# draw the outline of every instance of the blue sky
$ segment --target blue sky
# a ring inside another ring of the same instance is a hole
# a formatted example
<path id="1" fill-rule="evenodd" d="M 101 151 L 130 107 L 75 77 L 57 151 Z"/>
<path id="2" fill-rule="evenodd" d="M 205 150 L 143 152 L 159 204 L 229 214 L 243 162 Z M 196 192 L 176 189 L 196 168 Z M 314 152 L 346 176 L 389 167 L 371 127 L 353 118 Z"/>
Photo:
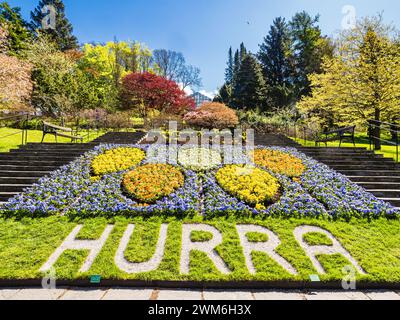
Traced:
<path id="1" fill-rule="evenodd" d="M 74 32 L 80 42 L 98 41 L 103 42 L 113 40 L 114 36 L 119 40 L 135 40 L 146 43 L 151 49 L 165 48 L 183 52 L 189 64 L 197 65 L 201 70 L 205 92 L 212 92 L 222 85 L 229 46 L 238 47 L 242 40 L 250 51 L 256 52 L 274 17 L 281 16 L 290 19 L 296 12 L 305 10 L 313 14 L 320 14 L 320 25 L 324 34 L 333 35 L 340 29 L 343 17 L 342 6 L 351 5 L 355 7 L 357 16 L 373 15 L 383 11 L 386 22 L 391 22 L 400 28 L 400 1 L 396 0 L 244 0 L 90 0 L 65 0 L 67 15 L 74 26 Z M 37 4 L 39 0 L 9 0 L 10 5 L 21 7 L 24 18 L 29 18 L 29 13 Z"/>

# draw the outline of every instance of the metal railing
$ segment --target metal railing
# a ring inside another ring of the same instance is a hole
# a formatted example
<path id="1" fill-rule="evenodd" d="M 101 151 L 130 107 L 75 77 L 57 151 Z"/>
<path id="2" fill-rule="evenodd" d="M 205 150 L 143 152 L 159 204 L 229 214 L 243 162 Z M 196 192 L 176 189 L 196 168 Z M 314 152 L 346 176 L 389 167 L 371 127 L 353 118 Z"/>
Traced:
<path id="1" fill-rule="evenodd" d="M 382 142 L 388 145 L 395 146 L 396 152 L 396 161 L 399 162 L 399 147 L 400 143 L 399 139 L 400 131 L 400 125 L 392 123 L 385 122 L 374 120 L 368 120 L 368 133 L 370 146 L 370 150 L 376 150 L 377 145 L 381 145 Z M 392 140 L 389 140 L 382 138 L 383 132 L 392 136 Z"/>
<path id="2" fill-rule="evenodd" d="M 8 116 L 0 117 L 0 124 L 1 126 L 4 122 L 8 122 L 13 121 L 20 129 L 14 129 L 18 131 L 2 136 L 0 136 L 0 140 L 8 138 L 12 136 L 19 135 L 21 135 L 21 145 L 23 145 L 27 144 L 28 138 L 28 131 L 26 128 L 25 123 L 31 119 L 31 115 L 27 114 L 20 114 L 18 115 L 12 115 Z"/>

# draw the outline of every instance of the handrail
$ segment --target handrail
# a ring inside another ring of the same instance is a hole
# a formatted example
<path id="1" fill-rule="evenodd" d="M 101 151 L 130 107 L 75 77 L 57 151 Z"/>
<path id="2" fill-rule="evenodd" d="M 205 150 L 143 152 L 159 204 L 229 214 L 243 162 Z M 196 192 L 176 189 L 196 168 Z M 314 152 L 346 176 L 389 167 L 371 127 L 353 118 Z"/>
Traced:
<path id="1" fill-rule="evenodd" d="M 399 139 L 400 131 L 400 125 L 392 123 L 384 122 L 376 120 L 368 120 L 368 131 L 370 146 L 371 150 L 376 148 L 377 141 L 385 143 L 396 147 L 396 161 L 399 162 L 399 149 L 400 143 Z M 379 136 L 377 136 L 373 133 L 374 129 L 381 131 L 386 131 L 393 135 L 394 139 L 392 140 L 387 140 Z"/>
<path id="2" fill-rule="evenodd" d="M 3 139 L 16 135 L 21 134 L 21 137 L 22 145 L 24 145 L 27 143 L 28 139 L 28 132 L 24 126 L 21 127 L 23 128 L 17 131 L 17 132 L 5 135 L 0 137 L 0 140 Z M 26 113 L 23 114 L 6 116 L 0 118 L 0 122 L 5 121 L 16 119 L 19 120 L 16 122 L 24 122 L 29 120 L 30 118 L 30 114 Z"/>

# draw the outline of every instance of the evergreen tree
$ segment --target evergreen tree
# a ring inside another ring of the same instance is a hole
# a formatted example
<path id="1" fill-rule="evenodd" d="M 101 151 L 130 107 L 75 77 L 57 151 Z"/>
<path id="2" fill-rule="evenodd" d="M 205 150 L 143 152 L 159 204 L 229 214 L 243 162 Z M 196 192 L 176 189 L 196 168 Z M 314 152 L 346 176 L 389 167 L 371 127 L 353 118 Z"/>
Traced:
<path id="1" fill-rule="evenodd" d="M 232 95 L 232 87 L 226 83 L 220 88 L 220 89 L 218 93 L 215 97 L 213 101 L 223 103 L 229 106 L 231 105 Z"/>
<path id="2" fill-rule="evenodd" d="M 261 63 L 265 80 L 269 88 L 269 94 L 273 106 L 277 108 L 289 105 L 292 101 L 293 97 L 293 87 L 292 83 L 293 69 L 293 62 L 291 48 L 291 41 L 287 24 L 284 18 L 279 17 L 275 19 L 268 34 L 264 39 L 264 42 L 260 45 L 260 49 L 257 56 Z"/>
<path id="3" fill-rule="evenodd" d="M 50 35 L 53 40 L 57 45 L 60 50 L 64 51 L 78 48 L 78 42 L 76 37 L 72 34 L 73 28 L 71 24 L 67 18 L 65 14 L 65 6 L 62 0 L 40 0 L 38 6 L 31 13 L 31 19 L 30 28 L 35 32 L 42 32 Z M 49 13 L 47 12 L 42 13 L 45 6 L 53 6 L 55 9 L 55 28 L 49 28 L 43 29 L 42 23 L 43 19 L 47 17 Z"/>
<path id="4" fill-rule="evenodd" d="M 265 101 L 266 97 L 266 85 L 263 76 L 261 67 L 256 58 L 251 54 L 247 54 L 244 58 L 242 62 L 234 84 L 232 100 L 233 106 L 237 109 L 254 109 L 258 108 L 262 109 L 266 105 Z"/>
<path id="5" fill-rule="evenodd" d="M 294 83 L 296 87 L 297 98 L 300 98 L 305 95 L 309 95 L 311 91 L 308 75 L 321 72 L 322 58 L 323 60 L 324 55 L 333 55 L 333 49 L 330 43 L 326 37 L 322 37 L 320 28 L 317 24 L 319 20 L 319 16 L 311 17 L 307 12 L 303 11 L 294 16 L 289 24 L 289 28 L 293 44 L 295 64 L 295 72 Z"/>
<path id="6" fill-rule="evenodd" d="M 22 18 L 20 10 L 22 10 L 18 7 L 12 7 L 6 2 L 2 2 L 0 5 L 0 23 L 7 31 L 7 47 L 8 53 L 13 54 L 20 54 L 21 50 L 26 49 L 26 45 L 31 36 L 29 31 L 27 22 Z"/>
<path id="7" fill-rule="evenodd" d="M 227 67 L 225 73 L 225 82 L 229 84 L 231 84 L 233 80 L 234 67 L 234 63 L 233 56 L 232 47 L 229 48 L 228 56 L 228 60 Z"/>
<path id="8" fill-rule="evenodd" d="M 243 42 L 240 45 L 239 53 L 240 59 L 240 61 L 243 61 L 247 54 L 247 50 Z"/>

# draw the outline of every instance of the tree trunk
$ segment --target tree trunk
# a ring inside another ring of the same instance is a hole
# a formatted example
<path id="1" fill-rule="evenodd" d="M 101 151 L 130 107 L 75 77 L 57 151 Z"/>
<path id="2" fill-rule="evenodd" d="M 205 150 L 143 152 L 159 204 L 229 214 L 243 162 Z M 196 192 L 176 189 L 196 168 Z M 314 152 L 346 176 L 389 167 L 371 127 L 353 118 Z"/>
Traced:
<path id="1" fill-rule="evenodd" d="M 375 138 L 374 139 L 375 150 L 381 150 L 381 143 L 380 139 L 381 135 L 381 130 L 379 120 L 380 122 L 380 111 L 379 109 L 375 109 L 375 120 L 379 122 L 376 122 L 375 124 L 376 126 L 374 127 L 373 134 Z"/>

